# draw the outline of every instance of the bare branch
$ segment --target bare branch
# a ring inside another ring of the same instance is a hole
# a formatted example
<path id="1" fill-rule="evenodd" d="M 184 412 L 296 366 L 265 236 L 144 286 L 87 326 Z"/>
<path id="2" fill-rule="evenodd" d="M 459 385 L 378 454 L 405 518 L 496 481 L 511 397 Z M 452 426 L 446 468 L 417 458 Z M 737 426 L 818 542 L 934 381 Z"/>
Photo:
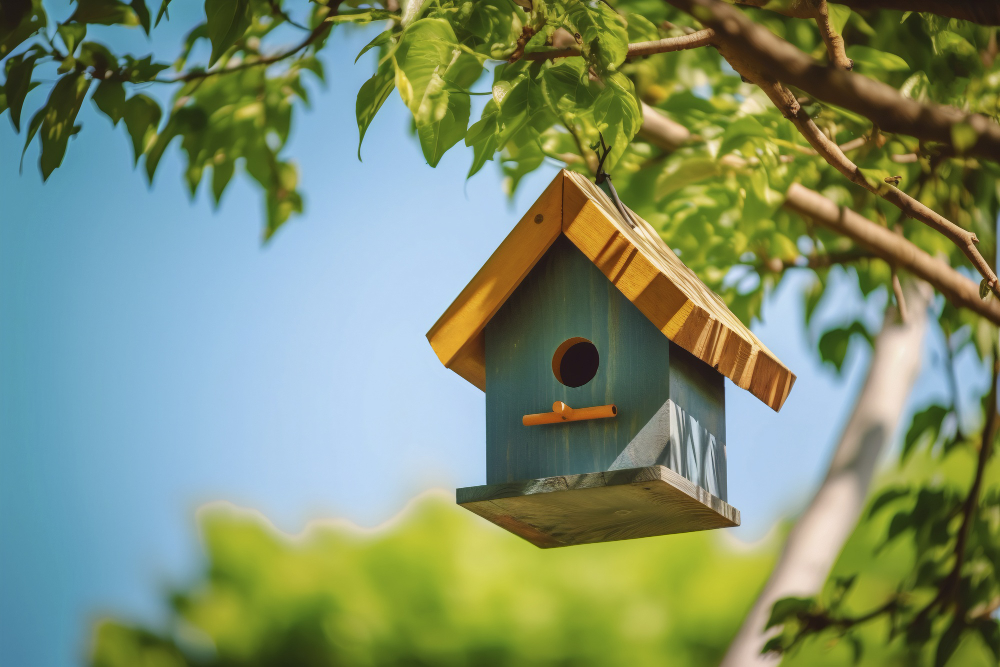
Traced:
<path id="1" fill-rule="evenodd" d="M 829 58 L 831 63 L 846 70 L 853 70 L 854 62 L 847 55 L 843 38 L 833 27 L 830 20 L 828 8 L 826 0 L 821 0 L 817 9 L 817 13 L 814 19 L 819 27 L 821 36 L 827 48 Z"/>
<path id="2" fill-rule="evenodd" d="M 976 134 L 975 142 L 966 153 L 1000 161 L 1000 125 L 983 115 L 967 113 L 953 107 L 935 104 L 923 104 L 905 97 L 891 86 L 839 68 L 826 66 L 748 18 L 739 9 L 718 0 L 665 0 L 670 4 L 687 11 L 704 24 L 716 31 L 715 45 L 726 46 L 730 54 L 738 57 L 746 69 L 767 75 L 772 79 L 800 89 L 817 98 L 867 117 L 884 131 L 903 134 L 952 146 L 952 128 L 958 124 L 966 124 Z"/>
<path id="3" fill-rule="evenodd" d="M 633 43 L 628 45 L 628 59 L 662 53 L 673 52 L 702 47 L 711 44 L 715 34 L 710 28 L 685 35 L 644 42 Z M 556 49 L 544 50 L 530 52 L 523 55 L 523 59 L 535 61 L 569 57 L 577 57 L 582 54 L 576 46 Z"/>
<path id="4" fill-rule="evenodd" d="M 826 197 L 799 184 L 794 184 L 789 188 L 784 206 L 835 232 L 849 237 L 872 251 L 887 262 L 907 271 L 931 284 L 956 306 L 968 309 L 982 316 L 995 324 L 1000 324 L 1000 300 L 993 298 L 984 301 L 979 298 L 978 285 L 943 261 L 933 257 L 908 240 L 848 209 L 840 207 Z"/>
<path id="5" fill-rule="evenodd" d="M 715 35 L 714 29 L 705 29 L 681 36 L 651 41 L 628 44 L 628 58 L 634 58 L 653 54 L 671 52 L 696 48 L 710 45 Z"/>
<path id="6" fill-rule="evenodd" d="M 855 249 L 847 251 L 804 255 L 792 261 L 782 259 L 775 257 L 768 258 L 754 266 L 760 272 L 781 273 L 789 269 L 799 268 L 818 269 L 829 268 L 833 266 L 853 264 L 860 261 L 871 259 L 879 259 L 878 255 L 870 251 L 861 249 Z M 805 259 L 804 263 L 799 261 Z"/>

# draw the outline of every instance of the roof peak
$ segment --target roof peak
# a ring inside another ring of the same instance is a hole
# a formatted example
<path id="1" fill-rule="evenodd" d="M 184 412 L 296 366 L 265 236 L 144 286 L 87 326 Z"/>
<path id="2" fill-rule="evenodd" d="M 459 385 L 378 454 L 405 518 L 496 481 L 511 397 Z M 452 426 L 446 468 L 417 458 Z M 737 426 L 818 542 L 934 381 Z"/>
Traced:
<path id="1" fill-rule="evenodd" d="M 705 362 L 777 411 L 781 408 L 796 378 L 692 271 L 682 263 L 650 224 L 631 211 L 635 228 L 625 222 L 607 194 L 581 174 L 562 169 L 426 336 L 442 363 L 479 388 L 485 390 L 485 347 L 483 329 L 557 238 L 564 234 L 667 338 Z"/>

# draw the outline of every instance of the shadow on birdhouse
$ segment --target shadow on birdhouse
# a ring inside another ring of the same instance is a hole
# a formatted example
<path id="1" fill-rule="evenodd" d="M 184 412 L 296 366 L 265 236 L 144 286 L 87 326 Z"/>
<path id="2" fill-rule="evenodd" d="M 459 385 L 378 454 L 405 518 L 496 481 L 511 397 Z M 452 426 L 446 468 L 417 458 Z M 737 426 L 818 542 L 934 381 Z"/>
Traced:
<path id="1" fill-rule="evenodd" d="M 779 411 L 794 382 L 795 377 L 674 254 L 650 225 L 633 214 L 635 226 L 625 222 L 606 193 L 581 175 L 562 170 L 427 335 L 442 363 L 486 393 L 486 485 L 457 489 L 458 504 L 543 548 L 652 536 L 740 525 L 740 513 L 727 502 L 725 377 Z"/>

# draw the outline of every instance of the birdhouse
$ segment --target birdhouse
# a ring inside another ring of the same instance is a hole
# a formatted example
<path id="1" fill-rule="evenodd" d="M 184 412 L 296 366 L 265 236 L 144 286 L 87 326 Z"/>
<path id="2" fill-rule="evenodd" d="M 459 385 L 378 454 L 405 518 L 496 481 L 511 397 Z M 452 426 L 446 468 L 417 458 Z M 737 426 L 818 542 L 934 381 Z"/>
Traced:
<path id="1" fill-rule="evenodd" d="M 542 548 L 652 536 L 740 525 L 740 512 L 727 502 L 725 377 L 778 411 L 794 383 L 795 377 L 677 257 L 648 223 L 632 213 L 628 221 L 602 189 L 580 175 L 562 170 L 426 336 L 443 364 L 486 393 L 486 485 L 457 489 L 458 504 Z"/>

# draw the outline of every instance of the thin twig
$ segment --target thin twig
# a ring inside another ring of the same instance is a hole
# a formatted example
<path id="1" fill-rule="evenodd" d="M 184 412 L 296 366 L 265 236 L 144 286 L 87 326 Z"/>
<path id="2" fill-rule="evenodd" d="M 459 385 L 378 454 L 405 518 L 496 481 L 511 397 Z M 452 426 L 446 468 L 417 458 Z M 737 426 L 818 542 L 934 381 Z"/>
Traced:
<path id="1" fill-rule="evenodd" d="M 253 60 L 246 60 L 237 64 L 214 70 L 193 71 L 171 79 L 161 80 L 157 79 L 158 82 L 169 83 L 181 83 L 217 75 L 222 75 L 260 66 L 268 66 L 293 56 L 310 46 L 332 28 L 335 19 L 338 15 L 338 10 L 342 0 L 336 0 L 328 5 L 329 14 L 325 17 L 312 29 L 307 37 L 297 45 L 283 52 Z"/>
<path id="2" fill-rule="evenodd" d="M 673 52 L 703 47 L 711 44 L 715 34 L 713 29 L 705 29 L 689 34 L 652 41 L 632 43 L 628 45 L 628 59 L 662 53 Z M 523 58 L 527 60 L 536 61 L 570 57 L 578 57 L 582 55 L 581 50 L 573 46 L 568 48 L 541 50 L 524 53 Z"/>
<path id="3" fill-rule="evenodd" d="M 794 260 L 785 260 L 775 257 L 771 257 L 753 266 L 759 272 L 781 273 L 789 269 L 801 268 L 814 269 L 821 269 L 839 265 L 849 265 L 863 260 L 878 259 L 878 255 L 870 251 L 862 249 L 855 249 L 850 251 L 812 254 L 800 256 Z M 801 259 L 805 259 L 805 263 L 799 263 Z"/>
<path id="4" fill-rule="evenodd" d="M 986 281 L 988 286 L 996 295 L 1000 296 L 997 276 L 976 247 L 978 240 L 975 234 L 960 227 L 929 208 L 893 185 L 880 183 L 872 183 L 844 153 L 836 143 L 832 141 L 819 129 L 787 88 L 780 83 L 743 68 L 738 58 L 726 59 L 746 78 L 759 86 L 788 120 L 794 124 L 803 136 L 826 161 L 854 183 L 866 189 L 896 206 L 905 214 L 925 224 L 949 239 L 963 252 Z M 727 49 L 720 47 L 723 56 L 727 57 Z"/>

